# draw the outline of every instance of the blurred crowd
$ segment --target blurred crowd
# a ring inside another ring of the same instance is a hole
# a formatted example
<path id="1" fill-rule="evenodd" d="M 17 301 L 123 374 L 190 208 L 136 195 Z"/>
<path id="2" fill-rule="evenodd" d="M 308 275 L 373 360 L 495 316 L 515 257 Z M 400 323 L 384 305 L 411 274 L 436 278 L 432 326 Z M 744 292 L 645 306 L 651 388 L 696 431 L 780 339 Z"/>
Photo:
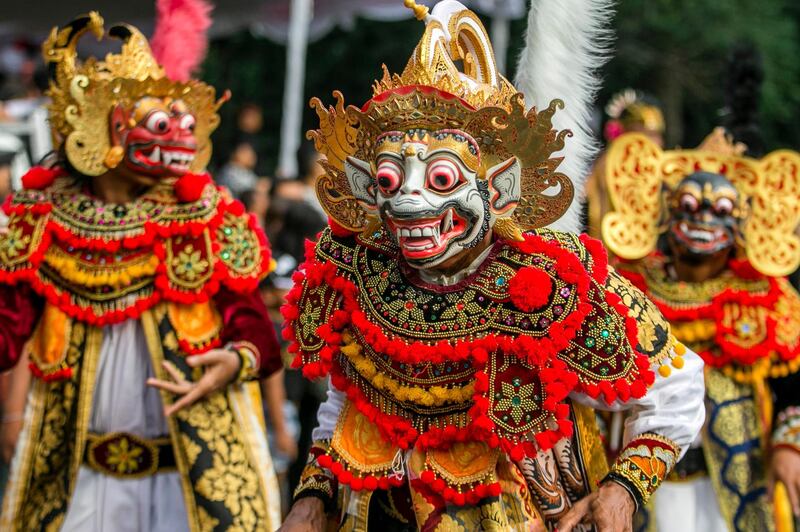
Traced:
<path id="1" fill-rule="evenodd" d="M 279 178 L 267 175 L 261 162 L 265 159 L 265 135 L 261 108 L 254 104 L 245 103 L 238 110 L 234 140 L 226 147 L 215 146 L 220 155 L 218 167 L 212 171 L 217 183 L 225 187 L 255 215 L 266 231 L 269 238 L 275 263 L 273 272 L 262 282 L 261 293 L 277 328 L 281 328 L 282 317 L 279 310 L 292 283 L 291 275 L 304 259 L 306 239 L 313 239 L 326 226 L 327 218 L 316 197 L 313 184 L 323 170 L 318 163 L 320 157 L 310 142 L 303 144 L 298 155 L 298 178 Z M 305 463 L 305 458 L 311 443 L 311 432 L 316 424 L 316 412 L 327 391 L 325 383 L 311 382 L 303 378 L 298 370 L 287 369 L 264 384 L 266 403 L 270 405 L 282 404 L 281 410 L 274 408 L 267 413 L 268 429 L 272 454 L 282 491 L 282 501 L 287 505 Z M 289 368 L 291 361 L 284 350 L 284 366 Z"/>

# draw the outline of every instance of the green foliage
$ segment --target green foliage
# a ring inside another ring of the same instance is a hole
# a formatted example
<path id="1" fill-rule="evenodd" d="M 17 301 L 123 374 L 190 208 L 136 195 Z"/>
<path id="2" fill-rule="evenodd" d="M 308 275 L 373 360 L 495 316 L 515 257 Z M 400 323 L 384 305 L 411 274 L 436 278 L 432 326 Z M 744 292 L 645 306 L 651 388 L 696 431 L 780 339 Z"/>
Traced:
<path id="1" fill-rule="evenodd" d="M 800 145 L 800 128 L 796 122 L 797 112 L 800 107 L 800 13 L 796 0 L 624 0 L 619 3 L 616 21 L 617 47 L 615 56 L 606 69 L 606 82 L 602 96 L 604 100 L 627 85 L 642 89 L 659 96 L 666 108 L 669 141 L 694 146 L 719 122 L 719 112 L 723 105 L 727 58 L 736 43 L 748 41 L 754 43 L 763 56 L 765 75 L 761 106 L 762 128 L 769 148 Z"/>

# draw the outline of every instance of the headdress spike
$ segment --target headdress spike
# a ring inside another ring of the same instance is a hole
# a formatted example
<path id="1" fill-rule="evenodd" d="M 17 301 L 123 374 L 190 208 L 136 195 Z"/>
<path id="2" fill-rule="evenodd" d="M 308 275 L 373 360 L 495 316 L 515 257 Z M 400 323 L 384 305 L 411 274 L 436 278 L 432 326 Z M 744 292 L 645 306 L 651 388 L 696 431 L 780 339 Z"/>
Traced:
<path id="1" fill-rule="evenodd" d="M 415 0 L 404 0 L 404 6 L 412 10 L 414 15 L 417 20 L 424 21 L 427 16 L 429 12 L 429 8 L 423 5 L 417 4 Z"/>

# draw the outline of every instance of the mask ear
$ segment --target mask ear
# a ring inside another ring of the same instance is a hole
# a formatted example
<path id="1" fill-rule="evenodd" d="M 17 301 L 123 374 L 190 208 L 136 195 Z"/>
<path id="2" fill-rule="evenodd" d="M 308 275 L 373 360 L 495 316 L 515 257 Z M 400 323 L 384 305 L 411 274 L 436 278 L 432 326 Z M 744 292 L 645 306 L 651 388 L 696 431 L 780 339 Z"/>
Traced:
<path id="1" fill-rule="evenodd" d="M 123 144 L 122 133 L 127 128 L 125 112 L 121 105 L 116 105 L 110 113 L 109 128 L 110 128 L 109 135 L 111 142 L 109 143 L 113 146 L 118 146 Z"/>
<path id="2" fill-rule="evenodd" d="M 487 177 L 490 193 L 490 198 L 489 202 L 492 212 L 497 216 L 510 213 L 517 205 L 520 199 L 521 191 L 521 165 L 516 157 L 513 157 L 489 169 L 487 173 Z"/>
<path id="3" fill-rule="evenodd" d="M 368 163 L 352 157 L 347 157 L 344 163 L 344 169 L 352 192 L 356 199 L 369 209 L 374 210 L 377 206 L 373 179 L 370 166 Z"/>

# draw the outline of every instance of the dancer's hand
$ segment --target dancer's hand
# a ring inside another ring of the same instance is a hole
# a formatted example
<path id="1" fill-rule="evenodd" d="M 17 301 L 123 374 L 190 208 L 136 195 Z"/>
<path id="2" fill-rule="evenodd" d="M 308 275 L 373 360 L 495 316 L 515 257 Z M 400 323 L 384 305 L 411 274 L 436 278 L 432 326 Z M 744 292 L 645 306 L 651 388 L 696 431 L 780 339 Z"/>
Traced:
<path id="1" fill-rule="evenodd" d="M 582 524 L 594 524 L 599 532 L 632 532 L 632 523 L 635 506 L 634 501 L 626 489 L 616 482 L 611 481 L 602 483 L 599 489 L 576 503 L 573 507 L 558 523 L 555 529 L 559 532 L 571 532 L 575 526 Z"/>
<path id="2" fill-rule="evenodd" d="M 769 486 L 769 498 L 771 499 L 774 492 L 774 485 L 778 480 L 784 484 L 793 512 L 795 516 L 800 516 L 800 453 L 793 449 L 782 447 L 778 447 L 773 450 L 771 465 L 771 470 Z"/>
<path id="3" fill-rule="evenodd" d="M 235 352 L 229 350 L 217 349 L 201 354 L 187 357 L 186 362 L 191 367 L 205 366 L 205 370 L 201 378 L 196 382 L 189 381 L 170 363 L 165 361 L 161 364 L 173 380 L 148 379 L 148 385 L 174 394 L 181 397 L 165 409 L 165 415 L 169 416 L 189 406 L 198 400 L 226 386 L 233 380 L 240 368 L 241 360 Z"/>
<path id="4" fill-rule="evenodd" d="M 292 507 L 283 524 L 278 530 L 278 532 L 324 532 L 326 524 L 326 518 L 323 501 L 315 497 L 304 497 L 296 502 Z"/>

